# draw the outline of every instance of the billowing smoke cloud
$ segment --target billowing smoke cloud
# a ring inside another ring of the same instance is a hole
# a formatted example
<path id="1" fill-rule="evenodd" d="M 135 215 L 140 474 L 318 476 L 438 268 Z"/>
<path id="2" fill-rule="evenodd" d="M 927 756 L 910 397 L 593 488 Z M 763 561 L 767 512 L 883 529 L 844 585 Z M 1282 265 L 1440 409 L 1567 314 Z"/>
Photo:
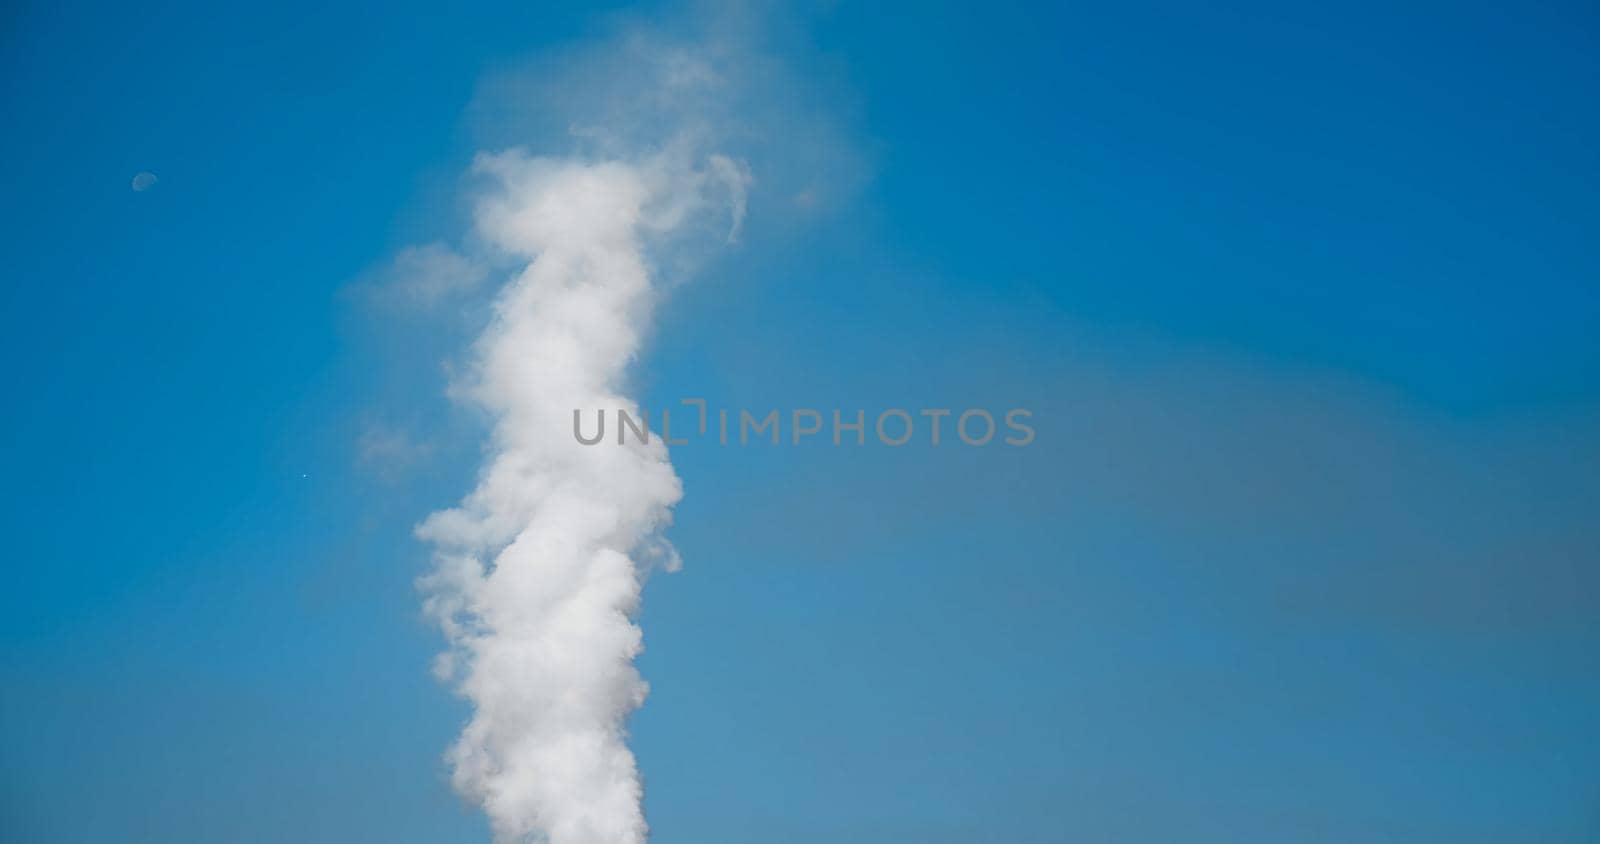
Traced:
<path id="1" fill-rule="evenodd" d="M 647 685 L 632 664 L 641 649 L 641 632 L 633 621 L 644 573 L 650 565 L 676 566 L 675 554 L 659 535 L 682 491 L 661 440 L 585 447 L 570 432 L 574 408 L 638 408 L 623 392 L 625 372 L 638 353 L 659 288 L 660 251 L 714 225 L 723 240 L 737 234 L 749 176 L 744 164 L 707 149 L 704 133 L 680 126 L 657 143 L 627 146 L 602 126 L 579 133 L 589 151 L 567 157 L 536 157 L 521 149 L 479 156 L 473 170 L 488 185 L 474 205 L 474 237 L 518 266 L 496 297 L 490 322 L 475 342 L 470 372 L 453 386 L 459 396 L 489 413 L 493 428 L 477 487 L 456 507 L 431 515 L 417 531 L 435 547 L 436 569 L 422 581 L 428 613 L 441 625 L 450 645 L 438 668 L 474 706 L 471 719 L 448 756 L 457 789 L 485 807 L 498 840 L 582 844 L 628 844 L 646 839 L 640 779 L 626 742 L 625 719 L 646 697 Z M 664 76 L 669 87 L 711 81 L 680 72 Z"/>

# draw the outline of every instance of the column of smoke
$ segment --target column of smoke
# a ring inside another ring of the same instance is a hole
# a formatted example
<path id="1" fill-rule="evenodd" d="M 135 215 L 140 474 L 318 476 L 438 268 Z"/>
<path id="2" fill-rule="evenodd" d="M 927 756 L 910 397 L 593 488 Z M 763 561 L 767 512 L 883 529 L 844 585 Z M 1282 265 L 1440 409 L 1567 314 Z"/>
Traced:
<path id="1" fill-rule="evenodd" d="M 491 322 L 476 341 L 470 376 L 455 386 L 459 394 L 489 413 L 494 425 L 477 487 L 455 508 L 432 514 L 417 531 L 435 547 L 436 570 L 422 581 L 428 613 L 439 622 L 451 646 L 438 667 L 473 705 L 472 717 L 448 755 L 456 788 L 485 808 L 498 841 L 547 841 L 551 844 L 627 844 L 646 840 L 639 773 L 626 741 L 625 720 L 644 700 L 648 688 L 632 663 L 641 650 L 641 632 L 633 621 L 646 566 L 676 557 L 658 536 L 682 490 L 660 439 L 619 447 L 583 448 L 569 434 L 573 408 L 638 408 L 622 391 L 624 374 L 638 352 L 658 289 L 656 248 L 717 218 L 737 230 L 747 177 L 742 163 L 704 151 L 695 134 L 680 132 L 637 153 L 603 143 L 604 153 L 561 158 L 536 157 L 519 150 L 479 157 L 474 170 L 491 186 L 475 205 L 475 235 L 521 265 L 496 296 Z"/>

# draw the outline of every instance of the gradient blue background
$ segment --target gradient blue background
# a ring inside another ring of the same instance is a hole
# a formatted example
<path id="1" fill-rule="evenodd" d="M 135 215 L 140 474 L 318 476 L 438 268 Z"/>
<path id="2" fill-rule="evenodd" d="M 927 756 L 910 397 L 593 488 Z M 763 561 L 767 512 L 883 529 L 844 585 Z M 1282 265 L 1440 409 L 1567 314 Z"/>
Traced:
<path id="1" fill-rule="evenodd" d="M 1040 438 L 1030 449 L 678 449 L 687 494 L 673 532 L 687 568 L 649 582 L 643 616 L 652 697 L 632 723 L 657 842 L 1593 841 L 1600 837 L 1600 239 L 1600 20 L 1589 4 L 1260 4 L 1212 5 L 833 4 L 773 18 L 769 48 L 815 83 L 860 166 L 830 205 L 797 227 L 772 223 L 779 197 L 756 195 L 747 239 L 666 305 L 640 384 L 653 407 L 692 394 L 729 407 L 1032 407 Z M 427 459 L 389 473 L 361 463 L 355 442 L 374 415 L 433 432 L 456 432 L 435 363 L 446 341 L 375 323 L 347 291 L 397 248 L 450 230 L 460 169 L 491 136 L 463 116 L 485 76 L 545 50 L 608 33 L 610 7 L 417 4 L 127 7 L 24 2 L 0 13 L 5 179 L 0 201 L 5 579 L 0 605 L 0 840 L 23 842 L 484 841 L 486 824 L 449 792 L 441 756 L 465 711 L 426 671 L 439 639 L 420 619 L 412 583 L 427 561 L 408 526 L 468 489 L 476 456 L 470 438 L 444 437 Z M 161 176 L 153 191 L 128 189 L 141 169 Z"/>

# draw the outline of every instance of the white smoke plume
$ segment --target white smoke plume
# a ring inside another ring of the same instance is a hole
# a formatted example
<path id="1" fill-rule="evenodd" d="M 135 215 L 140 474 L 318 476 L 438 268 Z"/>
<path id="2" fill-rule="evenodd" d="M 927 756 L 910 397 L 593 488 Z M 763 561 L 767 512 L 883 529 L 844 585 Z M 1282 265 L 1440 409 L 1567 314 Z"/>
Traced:
<path id="1" fill-rule="evenodd" d="M 637 405 L 623 393 L 625 372 L 638 353 L 660 286 L 661 247 L 714 224 L 723 240 L 737 236 L 749 174 L 743 164 L 706 148 L 705 133 L 681 125 L 657 143 L 627 148 L 603 126 L 574 132 L 589 151 L 567 157 L 536 157 L 522 150 L 480 155 L 473 169 L 489 186 L 474 204 L 474 238 L 509 257 L 518 267 L 496 296 L 491 322 L 475 342 L 469 373 L 453 386 L 458 396 L 488 412 L 493 426 L 477 486 L 457 507 L 430 515 L 417 532 L 435 547 L 435 570 L 421 581 L 428 613 L 441 625 L 450 646 L 438 668 L 473 706 L 472 717 L 448 755 L 456 788 L 486 809 L 497 841 L 560 844 L 632 844 L 647 839 L 639 773 L 626 741 L 625 721 L 646 697 L 647 685 L 632 665 L 643 640 L 633 619 L 647 566 L 677 559 L 659 535 L 682 491 L 660 438 L 618 446 L 614 427 L 601 445 L 583 446 L 572 436 L 572 411 L 625 408 L 638 418 Z M 663 85 L 702 84 L 676 64 Z"/>

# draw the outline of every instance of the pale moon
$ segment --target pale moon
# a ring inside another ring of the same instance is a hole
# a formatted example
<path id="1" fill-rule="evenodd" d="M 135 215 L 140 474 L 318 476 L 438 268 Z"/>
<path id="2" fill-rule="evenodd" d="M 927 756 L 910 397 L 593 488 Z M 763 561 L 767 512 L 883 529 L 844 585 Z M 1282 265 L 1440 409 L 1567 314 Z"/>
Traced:
<path id="1" fill-rule="evenodd" d="M 133 191 L 138 192 L 143 192 L 151 188 L 157 183 L 158 179 L 156 175 L 147 171 L 142 171 L 133 177 L 131 185 Z"/>

